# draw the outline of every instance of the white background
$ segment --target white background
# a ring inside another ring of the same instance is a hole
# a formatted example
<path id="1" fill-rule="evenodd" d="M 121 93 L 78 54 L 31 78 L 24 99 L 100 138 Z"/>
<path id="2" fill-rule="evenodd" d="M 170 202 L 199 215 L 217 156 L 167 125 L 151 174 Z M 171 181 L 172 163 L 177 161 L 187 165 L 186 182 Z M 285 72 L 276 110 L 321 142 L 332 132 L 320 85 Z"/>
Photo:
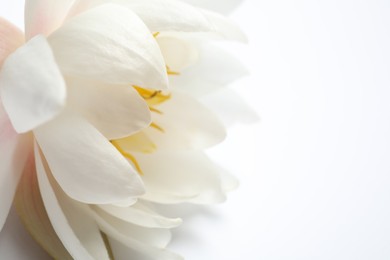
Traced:
<path id="1" fill-rule="evenodd" d="M 230 132 L 230 138 L 222 145 L 212 150 L 211 154 L 239 177 L 241 181 L 240 189 L 229 195 L 228 202 L 215 208 L 201 208 L 191 216 L 192 208 L 187 208 L 185 224 L 177 230 L 171 248 L 185 255 L 189 260 L 284 259 L 390 259 L 390 49 L 390 1 L 368 0 L 306 0 L 248 0 L 231 15 L 250 37 L 250 46 L 234 46 L 234 53 L 252 70 L 252 75 L 232 85 L 247 100 L 260 115 L 262 121 L 251 127 L 235 127 Z M 27 246 L 29 240 L 21 235 L 17 220 L 10 218 L 5 230 L 0 234 L 0 258 L 8 254 L 15 257 L 3 259 L 42 259 L 39 250 L 31 252 L 34 244 Z M 22 8 L 10 6 L 9 1 L 1 0 L 0 15 L 20 23 Z"/>

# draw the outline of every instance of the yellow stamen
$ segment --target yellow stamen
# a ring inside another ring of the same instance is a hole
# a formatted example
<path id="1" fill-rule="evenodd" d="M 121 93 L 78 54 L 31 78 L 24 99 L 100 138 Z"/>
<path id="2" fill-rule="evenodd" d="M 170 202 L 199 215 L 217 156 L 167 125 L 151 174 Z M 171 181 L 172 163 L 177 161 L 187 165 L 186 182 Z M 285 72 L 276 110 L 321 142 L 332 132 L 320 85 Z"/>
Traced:
<path id="1" fill-rule="evenodd" d="M 178 72 L 173 71 L 166 65 L 167 74 L 170 75 L 180 75 L 180 73 Z"/>
<path id="2" fill-rule="evenodd" d="M 153 107 L 149 106 L 150 111 L 153 112 L 160 114 L 163 114 L 163 112 Z"/>
<path id="3" fill-rule="evenodd" d="M 138 86 L 134 86 L 134 87 L 137 91 L 145 100 L 148 104 L 149 106 L 156 105 L 160 104 L 166 101 L 171 98 L 171 94 L 164 94 L 160 91 L 155 91 L 142 88 Z"/>
<path id="4" fill-rule="evenodd" d="M 165 132 L 163 128 L 156 124 L 157 123 L 152 122 L 150 125 L 150 127 L 154 128 L 159 131 L 163 133 Z"/>
<path id="5" fill-rule="evenodd" d="M 155 32 L 154 34 L 153 32 L 153 37 L 155 38 L 161 33 L 159 32 Z"/>
<path id="6" fill-rule="evenodd" d="M 115 141 L 111 141 L 111 142 L 118 151 L 125 157 L 131 161 L 134 165 L 134 166 L 140 175 L 143 175 L 143 172 L 138 162 L 134 156 L 127 152 L 122 149 Z"/>

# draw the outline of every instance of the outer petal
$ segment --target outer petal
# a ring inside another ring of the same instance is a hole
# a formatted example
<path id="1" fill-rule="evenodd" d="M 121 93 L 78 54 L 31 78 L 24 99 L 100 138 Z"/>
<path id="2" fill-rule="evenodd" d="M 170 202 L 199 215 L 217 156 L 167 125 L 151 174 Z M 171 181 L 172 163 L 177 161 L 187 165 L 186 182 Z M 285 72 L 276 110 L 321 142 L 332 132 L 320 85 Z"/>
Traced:
<path id="1" fill-rule="evenodd" d="M 108 140 L 101 135 L 95 128 L 83 119 L 75 116 L 65 115 L 35 130 L 34 132 L 38 142 L 47 160 L 51 170 L 55 178 L 61 187 L 71 198 L 85 203 L 96 204 L 105 204 L 126 201 L 130 198 L 141 195 L 144 191 L 143 185 L 138 175 L 130 165 Z"/>
<path id="2" fill-rule="evenodd" d="M 46 40 L 43 36 L 37 36 L 31 40 L 25 45 L 17 50 L 6 59 L 0 72 L 0 94 L 5 108 L 15 129 L 19 133 L 23 133 L 31 130 L 55 117 L 63 108 L 65 104 L 66 92 L 66 87 L 62 76 L 57 66 L 50 48 Z"/>
<path id="3" fill-rule="evenodd" d="M 180 0 L 189 4 L 214 11 L 225 14 L 227 14 L 231 12 L 240 5 L 243 1 L 244 0 L 212 0 L 214 1 L 206 0 Z"/>
<path id="4" fill-rule="evenodd" d="M 25 167 L 29 155 L 32 151 L 32 139 L 31 135 L 18 135 L 13 129 L 0 103 L 0 156 L 1 160 L 0 169 L 0 196 L 1 200 L 0 207 L 0 230 L 2 229 L 8 214 L 14 195 L 17 186 L 21 175 Z"/>
<path id="5" fill-rule="evenodd" d="M 160 215 L 142 203 L 142 202 L 138 201 L 138 202 L 130 207 L 122 208 L 124 207 L 118 207 L 111 205 L 99 205 L 98 207 L 102 210 L 111 215 L 126 222 L 128 222 L 139 226 L 151 228 L 171 228 L 176 227 L 182 223 L 182 220 L 178 218 L 174 219 L 164 217 Z"/>
<path id="6" fill-rule="evenodd" d="M 79 77 L 92 79 L 115 84 L 133 84 L 148 88 L 164 89 L 168 86 L 165 64 L 158 46 L 152 35 L 141 20 L 131 10 L 115 5 L 107 4 L 89 10 L 71 19 L 62 27 L 49 37 L 49 41 L 53 48 L 57 60 L 64 74 Z"/>
<path id="7" fill-rule="evenodd" d="M 141 198 L 158 203 L 171 203 L 188 202 L 200 204 L 206 204 L 223 202 L 226 198 L 224 189 L 220 175 L 223 170 L 209 160 L 207 156 L 200 152 L 166 152 L 164 153 L 156 153 L 149 155 L 136 154 L 136 157 L 144 173 L 142 177 L 146 187 L 146 194 Z"/>
<path id="8" fill-rule="evenodd" d="M 16 27 L 4 19 L 0 17 L 0 69 L 6 57 L 24 43 L 24 36 L 22 32 Z"/>
<path id="9" fill-rule="evenodd" d="M 92 124 L 108 139 L 116 139 L 128 136 L 135 133 L 148 126 L 151 122 L 151 117 L 149 109 L 146 103 L 132 86 L 118 86 L 95 82 L 81 81 L 73 80 L 68 83 L 69 91 L 68 104 L 75 110 L 82 115 Z"/>
<path id="10" fill-rule="evenodd" d="M 74 203 L 64 194 L 57 188 L 58 194 L 55 193 L 55 182 L 49 180 L 50 170 L 43 160 L 36 145 L 35 153 L 38 179 L 39 186 L 44 204 L 51 222 L 58 236 L 61 240 L 65 247 L 74 259 L 109 259 L 108 253 L 105 249 L 104 243 L 100 235 L 99 229 L 93 221 L 87 214 L 83 212 L 82 206 L 87 207 L 87 206 Z"/>
<path id="11" fill-rule="evenodd" d="M 220 91 L 213 93 L 202 98 L 201 101 L 204 104 L 218 115 L 218 116 L 225 125 L 225 126 L 229 127 L 236 124 L 249 124 L 258 122 L 260 119 L 255 110 L 252 109 L 239 94 L 232 90 L 227 88 Z"/>
<path id="12" fill-rule="evenodd" d="M 34 157 L 30 155 L 30 160 L 26 166 L 15 196 L 14 204 L 19 215 L 25 226 L 33 237 L 53 258 L 58 259 L 71 260 L 72 258 L 63 245 L 52 225 L 46 211 L 39 189 L 35 166 Z"/>
<path id="13" fill-rule="evenodd" d="M 226 134 L 224 126 L 219 121 L 217 117 L 203 105 L 198 102 L 194 99 L 181 93 L 173 92 L 172 94 L 172 98 L 158 107 L 163 113 L 163 114 L 154 113 L 152 119 L 154 123 L 163 129 L 163 132 L 153 128 L 149 128 L 144 131 L 156 146 L 160 150 L 191 149 L 203 149 L 219 143 L 225 138 Z"/>
<path id="14" fill-rule="evenodd" d="M 63 22 L 74 0 L 25 0 L 25 30 L 27 39 L 31 38 L 38 34 L 43 34 L 47 36 L 59 27 Z"/>
<path id="15" fill-rule="evenodd" d="M 114 239 L 127 246 L 144 255 L 151 257 L 151 259 L 168 260 L 184 260 L 181 256 L 175 254 L 164 248 L 170 238 L 160 232 L 156 229 L 137 228 L 113 217 L 104 212 L 100 212 L 92 211 L 93 216 L 98 223 L 103 232 Z"/>
<path id="16" fill-rule="evenodd" d="M 132 1 L 124 0 L 98 0 L 94 3 L 99 4 L 109 2 L 120 4 L 125 6 L 134 11 L 148 27 L 152 31 L 172 31 L 195 32 L 204 32 L 213 31 L 214 27 L 199 9 L 185 3 L 175 0 L 130 0 Z"/>
<path id="17" fill-rule="evenodd" d="M 197 97 L 211 93 L 248 74 L 248 70 L 244 67 L 240 61 L 227 52 L 216 46 L 207 43 L 205 44 L 199 44 L 199 58 L 198 62 L 192 65 L 192 66 L 181 72 L 179 76 L 174 75 L 169 78 L 172 89 L 183 91 Z"/>

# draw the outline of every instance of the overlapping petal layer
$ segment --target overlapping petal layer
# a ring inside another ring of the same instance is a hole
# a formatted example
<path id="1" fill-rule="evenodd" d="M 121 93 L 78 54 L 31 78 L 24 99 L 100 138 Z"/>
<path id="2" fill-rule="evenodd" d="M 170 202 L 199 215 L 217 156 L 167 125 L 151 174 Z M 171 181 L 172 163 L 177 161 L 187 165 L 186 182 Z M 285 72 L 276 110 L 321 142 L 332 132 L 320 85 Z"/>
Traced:
<path id="1" fill-rule="evenodd" d="M 70 76 L 91 79 L 113 84 L 138 85 L 146 88 L 163 89 L 167 88 L 167 78 L 164 60 L 154 38 L 140 18 L 129 9 L 114 4 L 106 4 L 91 9 L 72 18 L 49 37 L 49 41 L 54 51 L 56 59 L 63 73 Z"/>
<path id="2" fill-rule="evenodd" d="M 0 72 L 0 94 L 6 111 L 15 129 L 19 133 L 27 132 L 44 123 L 50 120 L 60 113 L 65 104 L 66 94 L 66 90 L 65 83 L 54 59 L 52 51 L 45 38 L 41 36 L 36 36 L 9 56 L 5 61 Z"/>
<path id="3" fill-rule="evenodd" d="M 95 204 L 103 204 L 121 202 L 140 195 L 144 192 L 143 186 L 139 177 L 135 171 L 119 152 L 112 146 L 108 140 L 93 127 L 90 123 L 79 117 L 72 115 L 63 115 L 63 116 L 35 130 L 34 133 L 40 147 L 44 153 L 54 177 L 58 182 L 62 189 L 72 198 L 81 202 Z"/>

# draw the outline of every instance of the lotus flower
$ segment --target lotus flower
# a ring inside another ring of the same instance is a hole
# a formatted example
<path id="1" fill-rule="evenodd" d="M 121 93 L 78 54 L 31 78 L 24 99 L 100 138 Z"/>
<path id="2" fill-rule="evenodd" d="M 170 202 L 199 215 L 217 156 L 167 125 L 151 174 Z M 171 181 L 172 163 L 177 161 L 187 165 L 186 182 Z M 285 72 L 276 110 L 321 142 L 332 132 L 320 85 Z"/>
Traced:
<path id="1" fill-rule="evenodd" d="M 0 110 L 0 141 L 2 145 L 0 152 L 5 163 L 1 167 L 1 206 L 0 224 L 3 224 L 21 175 L 15 199 L 15 205 L 26 226 L 36 240 L 54 257 L 60 259 L 109 259 L 113 257 L 110 241 L 115 240 L 130 248 L 154 259 L 182 259 L 178 255 L 165 249 L 171 237 L 169 229 L 179 225 L 182 220 L 163 217 L 154 208 L 153 203 L 169 204 L 183 202 L 206 204 L 224 201 L 226 192 L 236 187 L 237 181 L 220 167 L 211 162 L 202 150 L 223 141 L 226 129 L 218 118 L 197 99 L 204 94 L 215 91 L 245 72 L 237 62 L 218 49 L 209 46 L 210 40 L 219 39 L 245 41 L 245 37 L 236 26 L 220 14 L 195 7 L 181 1 L 167 0 L 55 1 L 26 1 L 25 35 L 2 19 L 0 25 L 0 35 L 6 36 L 0 43 L 0 93 L 4 108 Z M 229 61 L 224 67 L 213 68 L 213 63 L 222 59 Z M 220 71 L 228 73 L 221 80 Z"/>

